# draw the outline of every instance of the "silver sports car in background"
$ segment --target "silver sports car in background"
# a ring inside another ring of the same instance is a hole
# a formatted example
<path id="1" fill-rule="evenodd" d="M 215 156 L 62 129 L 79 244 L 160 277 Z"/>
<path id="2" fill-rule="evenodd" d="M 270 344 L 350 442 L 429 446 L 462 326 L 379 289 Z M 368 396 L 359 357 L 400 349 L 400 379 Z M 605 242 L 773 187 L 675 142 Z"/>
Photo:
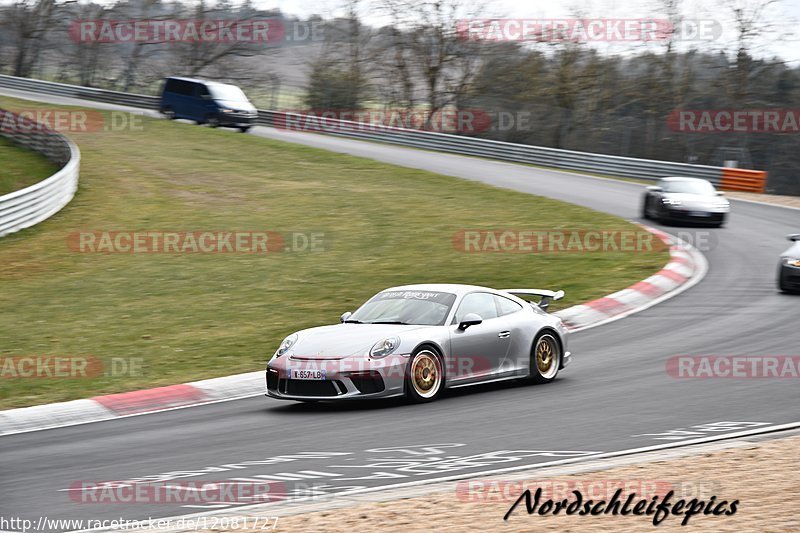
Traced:
<path id="1" fill-rule="evenodd" d="M 266 368 L 267 395 L 276 398 L 306 401 L 403 396 L 421 402 L 434 400 L 444 389 L 502 380 L 525 378 L 541 383 L 552 381 L 571 358 L 567 348 L 567 331 L 559 318 L 546 312 L 549 302 L 563 297 L 563 291 L 524 289 L 497 290 L 478 286 L 447 284 L 425 284 L 390 288 L 376 294 L 353 313 L 343 313 L 339 324 L 310 328 L 291 334 L 282 341 Z"/>
<path id="2" fill-rule="evenodd" d="M 659 180 L 657 185 L 647 187 L 642 204 L 642 217 L 646 219 L 653 219 L 662 222 L 688 222 L 712 225 L 719 227 L 723 225 L 730 210 L 730 204 L 728 200 L 722 197 L 723 193 L 716 190 L 710 182 L 702 179 L 682 177 L 666 177 Z"/>
<path id="3" fill-rule="evenodd" d="M 788 240 L 792 241 L 792 245 L 785 251 L 781 255 L 778 273 L 778 285 L 781 291 L 786 292 L 800 292 L 800 234 L 792 234 L 787 236 Z"/>

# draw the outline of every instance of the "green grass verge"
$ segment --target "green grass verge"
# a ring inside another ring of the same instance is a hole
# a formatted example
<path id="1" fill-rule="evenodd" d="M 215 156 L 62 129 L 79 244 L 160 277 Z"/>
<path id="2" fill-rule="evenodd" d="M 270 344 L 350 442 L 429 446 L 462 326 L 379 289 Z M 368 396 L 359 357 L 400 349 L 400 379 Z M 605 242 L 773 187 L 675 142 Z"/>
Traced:
<path id="1" fill-rule="evenodd" d="M 45 223 L 0 240 L 0 357 L 39 355 L 143 358 L 142 375 L 75 379 L 0 379 L 0 409 L 157 386 L 262 369 L 281 338 L 296 329 L 335 322 L 343 311 L 352 310 L 378 290 L 394 285 L 423 282 L 471 283 L 492 286 L 530 286 L 565 289 L 567 296 L 560 304 L 565 307 L 619 290 L 655 272 L 668 260 L 667 252 L 554 254 L 463 253 L 453 248 L 453 235 L 463 228 L 572 229 L 634 229 L 627 221 L 573 205 L 449 177 L 238 133 L 161 120 L 144 119 L 142 131 L 106 131 L 73 135 L 82 152 L 80 190 L 70 205 Z M 81 230 L 229 230 L 318 231 L 326 233 L 326 252 L 255 254 L 107 254 L 71 252 L 67 244 L 69 233 Z M 0 105 L 13 105 L 15 100 L 0 97 Z"/>
<path id="2" fill-rule="evenodd" d="M 27 187 L 52 175 L 58 170 L 58 166 L 51 162 L 41 155 L 33 151 L 15 144 L 0 136 L 0 196 Z"/>

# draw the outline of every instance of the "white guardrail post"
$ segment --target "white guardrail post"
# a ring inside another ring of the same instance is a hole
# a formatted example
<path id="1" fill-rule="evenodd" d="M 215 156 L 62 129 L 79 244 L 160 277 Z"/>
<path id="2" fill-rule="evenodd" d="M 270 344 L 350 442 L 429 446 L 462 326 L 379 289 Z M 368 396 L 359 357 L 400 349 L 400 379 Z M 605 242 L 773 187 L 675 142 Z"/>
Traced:
<path id="1" fill-rule="evenodd" d="M 388 143 L 424 149 L 569 170 L 644 180 L 654 180 L 669 176 L 685 176 L 705 179 L 722 189 L 764 192 L 766 172 L 737 170 L 718 167 L 573 151 L 497 141 L 461 135 L 414 130 L 298 114 L 259 109 L 257 124 L 291 130 L 306 131 Z M 0 87 L 103 102 L 146 109 L 159 109 L 159 97 L 98 89 L 31 79 L 0 75 Z"/>
<path id="2" fill-rule="evenodd" d="M 80 158 L 80 152 L 76 145 L 66 137 L 35 122 L 6 110 L 0 109 L 0 135 L 15 143 L 26 147 L 43 155 L 61 168 L 55 174 L 26 188 L 0 196 L 0 237 L 34 225 L 48 218 L 60 210 L 73 198 L 78 186 Z"/>

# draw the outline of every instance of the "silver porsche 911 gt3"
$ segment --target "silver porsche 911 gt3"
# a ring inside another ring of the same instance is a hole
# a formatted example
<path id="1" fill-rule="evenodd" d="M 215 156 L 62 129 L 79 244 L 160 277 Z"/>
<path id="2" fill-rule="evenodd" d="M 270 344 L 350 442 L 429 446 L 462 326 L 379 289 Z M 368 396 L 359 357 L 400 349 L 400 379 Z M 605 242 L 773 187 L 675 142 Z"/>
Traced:
<path id="1" fill-rule="evenodd" d="M 388 397 L 406 395 L 412 400 L 421 402 L 434 400 L 444 389 L 502 380 L 525 378 L 541 383 L 552 381 L 570 361 L 570 353 L 567 349 L 567 331 L 559 318 L 546 312 L 550 302 L 563 297 L 563 291 L 528 289 L 497 290 L 478 286 L 447 284 L 424 284 L 390 288 L 376 294 L 353 313 L 343 313 L 340 324 L 311 328 L 291 334 L 282 341 L 266 368 L 267 395 L 275 398 L 308 401 Z"/>

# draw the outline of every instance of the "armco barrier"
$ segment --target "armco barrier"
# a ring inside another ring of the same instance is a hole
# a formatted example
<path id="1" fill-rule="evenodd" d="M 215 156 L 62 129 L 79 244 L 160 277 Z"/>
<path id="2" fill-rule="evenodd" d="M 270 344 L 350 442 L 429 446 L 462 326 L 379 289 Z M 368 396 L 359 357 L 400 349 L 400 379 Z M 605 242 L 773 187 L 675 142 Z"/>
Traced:
<path id="1" fill-rule="evenodd" d="M 305 120 L 304 115 L 259 109 L 257 124 L 290 130 L 307 131 L 452 153 L 598 174 L 647 180 L 654 180 L 669 176 L 685 176 L 705 179 L 724 189 L 764 192 L 766 173 L 762 173 L 762 180 L 733 180 L 733 173 L 726 181 L 722 178 L 726 171 L 743 172 L 736 169 L 598 154 L 503 142 L 466 136 L 372 125 L 344 120 L 316 118 L 312 121 Z M 158 97 L 104 90 L 16 77 L 0 75 L 0 87 L 104 102 L 148 109 L 158 109 Z"/>
<path id="2" fill-rule="evenodd" d="M 80 99 L 96 101 L 147 109 L 158 109 L 158 97 L 113 91 L 86 87 L 4 75 L 0 75 L 0 87 L 66 97 Z"/>
<path id="3" fill-rule="evenodd" d="M 0 196 L 0 237 L 34 225 L 50 217 L 64 207 L 72 198 L 77 190 L 79 174 L 80 153 L 76 145 L 61 134 L 45 128 L 30 120 L 19 116 L 11 112 L 0 109 L 0 135 L 16 143 L 40 153 L 59 166 L 60 170 L 51 176 L 26 188 Z"/>

